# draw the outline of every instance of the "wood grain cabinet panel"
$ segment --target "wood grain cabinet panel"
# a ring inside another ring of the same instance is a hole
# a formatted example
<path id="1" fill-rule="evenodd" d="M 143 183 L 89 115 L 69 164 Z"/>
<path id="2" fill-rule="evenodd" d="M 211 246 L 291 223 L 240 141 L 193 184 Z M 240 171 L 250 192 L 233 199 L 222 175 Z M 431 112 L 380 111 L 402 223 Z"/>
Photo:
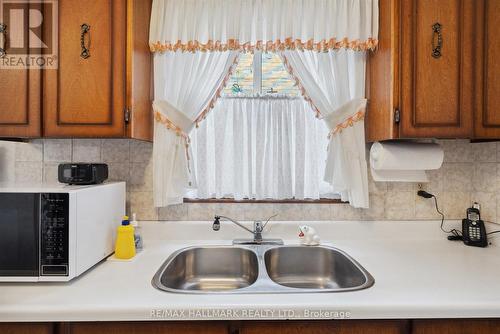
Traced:
<path id="1" fill-rule="evenodd" d="M 163 322 L 158 321 L 154 322 L 100 322 L 78 323 L 65 324 L 61 328 L 61 332 L 65 334 L 168 334 L 196 334 L 200 333 L 209 334 L 229 334 L 228 323 L 220 321 L 212 321 L 208 322 L 202 321 L 171 322 L 167 321 Z"/>
<path id="2" fill-rule="evenodd" d="M 433 320 L 413 320 L 412 329 L 412 334 L 488 334 L 500 334 L 500 321 L 497 319 L 437 319 Z"/>
<path id="3" fill-rule="evenodd" d="M 39 137 L 41 134 L 41 105 L 40 101 L 41 95 L 41 71 L 36 69 L 8 69 L 0 68 L 0 137 Z M 16 45 L 15 50 L 11 48 L 11 44 L 7 42 L 6 57 L 0 60 L 0 62 L 7 61 L 11 55 L 15 55 L 21 53 L 30 55 L 28 47 L 29 40 L 28 35 L 29 30 L 25 28 L 23 38 L 25 45 L 22 47 Z M 9 34 L 15 33 L 12 28 L 14 23 L 9 21 L 10 15 L 4 14 L 0 19 L 0 23 L 7 25 L 7 40 L 9 40 Z M 16 8 L 24 13 L 24 20 L 28 21 L 27 14 L 29 11 L 29 6 L 34 7 L 34 4 L 16 4 Z"/>
<path id="4" fill-rule="evenodd" d="M 475 101 L 475 137 L 483 139 L 496 139 L 500 138 L 500 37 L 500 1 L 490 0 L 477 0 L 476 38 L 474 48 L 476 52 L 476 71 L 475 86 L 476 90 Z"/>
<path id="5" fill-rule="evenodd" d="M 472 21 L 473 17 L 472 2 L 468 0 L 403 0 L 402 9 L 402 26 L 401 47 L 402 51 L 401 76 L 401 137 L 410 137 L 470 138 L 472 132 L 472 82 L 473 78 L 472 65 Z M 440 55 L 433 55 L 433 51 L 441 43 Z M 433 31 L 435 25 L 440 25 L 440 33 Z"/>
<path id="6" fill-rule="evenodd" d="M 55 325 L 51 323 L 0 323 L 0 333 L 5 334 L 53 334 L 54 332 Z"/>
<path id="7" fill-rule="evenodd" d="M 125 135 L 125 124 L 124 115 L 125 103 L 126 19 L 126 0 L 94 0 L 84 1 L 62 0 L 58 2 L 59 29 L 58 48 L 59 66 L 57 70 L 46 70 L 44 74 L 44 135 L 48 137 L 70 136 L 75 137 L 117 137 Z M 87 24 L 90 28 L 84 35 L 84 44 L 88 47 L 90 56 L 86 58 L 81 57 L 82 24 Z"/>
<path id="8" fill-rule="evenodd" d="M 41 136 L 40 105 L 41 83 L 40 70 L 8 69 L 0 69 L 0 137 L 18 137 L 22 138 L 37 137 Z"/>
<path id="9" fill-rule="evenodd" d="M 367 93 L 369 100 L 367 119 L 367 141 L 407 138 L 473 138 L 474 102 L 474 80 L 475 76 L 474 55 L 476 8 L 476 2 L 472 0 L 380 0 L 380 43 L 378 49 L 369 55 Z"/>
<path id="10" fill-rule="evenodd" d="M 387 334 L 402 334 L 407 333 L 408 323 L 402 320 L 341 320 L 337 321 L 273 321 L 251 322 L 242 322 L 239 332 L 241 334 L 378 334 L 382 333 Z"/>

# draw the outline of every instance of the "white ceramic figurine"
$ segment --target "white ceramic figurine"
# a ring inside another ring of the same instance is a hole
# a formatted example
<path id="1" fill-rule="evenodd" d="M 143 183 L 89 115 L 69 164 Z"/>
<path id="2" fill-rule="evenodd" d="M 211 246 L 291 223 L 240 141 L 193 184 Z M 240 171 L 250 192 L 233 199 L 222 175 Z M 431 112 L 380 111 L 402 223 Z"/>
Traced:
<path id="1" fill-rule="evenodd" d="M 319 245 L 320 243 L 320 239 L 318 235 L 316 233 L 315 229 L 309 226 L 301 225 L 303 226 L 299 226 L 299 232 L 300 230 L 299 236 L 302 245 L 313 246 Z"/>

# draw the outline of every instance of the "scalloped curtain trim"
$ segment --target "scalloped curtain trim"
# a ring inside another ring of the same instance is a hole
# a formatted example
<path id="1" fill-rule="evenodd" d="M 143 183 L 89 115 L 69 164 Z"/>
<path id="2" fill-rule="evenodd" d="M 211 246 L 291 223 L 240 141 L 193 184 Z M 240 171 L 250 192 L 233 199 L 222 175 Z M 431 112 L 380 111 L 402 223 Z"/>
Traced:
<path id="1" fill-rule="evenodd" d="M 197 52 L 238 50 L 246 52 L 253 52 L 254 50 L 271 51 L 273 52 L 287 50 L 311 50 L 319 52 L 324 52 L 329 50 L 344 49 L 351 49 L 355 51 L 360 51 L 375 50 L 378 44 L 378 39 L 369 38 L 365 41 L 357 40 L 350 40 L 346 38 L 338 40 L 334 38 L 327 40 L 316 41 L 312 39 L 303 42 L 299 39 L 293 40 L 292 38 L 288 38 L 283 41 L 279 40 L 273 41 L 259 41 L 252 45 L 250 42 L 242 43 L 235 39 L 230 39 L 223 43 L 220 41 L 214 41 L 210 40 L 206 43 L 202 43 L 198 41 L 189 41 L 185 43 L 178 41 L 174 43 L 157 41 L 149 44 L 152 52 L 165 52 L 170 51 Z"/>
<path id="2" fill-rule="evenodd" d="M 295 82 L 301 93 L 303 98 L 310 104 L 311 108 L 315 111 L 317 119 L 321 117 L 321 113 L 318 107 L 314 104 L 312 100 L 296 75 L 292 67 L 289 63 L 288 60 L 284 54 L 284 53 L 280 54 L 280 55 L 284 65 L 290 75 Z"/>
<path id="3" fill-rule="evenodd" d="M 340 133 L 345 129 L 349 127 L 352 127 L 355 123 L 364 119 L 365 115 L 365 107 L 364 107 L 353 115 L 349 117 L 345 120 L 337 125 L 336 127 L 331 130 L 329 134 L 329 138 L 330 138 L 335 135 L 335 134 Z"/>
<path id="4" fill-rule="evenodd" d="M 194 122 L 197 129 L 199 126 L 199 122 L 200 122 L 206 118 L 206 116 L 210 110 L 214 108 L 216 101 L 221 97 L 223 89 L 224 89 L 228 81 L 232 75 L 237 65 L 240 58 L 240 54 L 235 58 L 233 63 L 230 67 L 224 78 L 219 86 L 216 91 L 214 95 L 205 108 L 197 117 Z"/>
<path id="5" fill-rule="evenodd" d="M 164 125 L 167 129 L 174 131 L 176 135 L 182 137 L 185 141 L 187 146 L 189 145 L 190 141 L 189 135 L 183 131 L 180 127 L 175 124 L 166 116 L 160 112 L 155 110 L 154 113 L 154 117 L 155 121 L 160 123 Z"/>

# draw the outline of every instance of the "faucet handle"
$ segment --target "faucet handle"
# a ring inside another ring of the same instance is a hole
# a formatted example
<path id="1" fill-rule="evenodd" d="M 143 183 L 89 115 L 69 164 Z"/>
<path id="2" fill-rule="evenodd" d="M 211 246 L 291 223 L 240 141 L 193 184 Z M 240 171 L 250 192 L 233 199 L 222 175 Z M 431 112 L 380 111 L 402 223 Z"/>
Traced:
<path id="1" fill-rule="evenodd" d="M 257 232 L 262 232 L 265 225 L 263 225 L 261 220 L 255 220 L 254 223 L 254 231 Z"/>
<path id="2" fill-rule="evenodd" d="M 274 214 L 270 216 L 266 221 L 262 227 L 263 230 L 265 227 L 271 219 L 277 216 L 278 216 L 278 214 Z"/>

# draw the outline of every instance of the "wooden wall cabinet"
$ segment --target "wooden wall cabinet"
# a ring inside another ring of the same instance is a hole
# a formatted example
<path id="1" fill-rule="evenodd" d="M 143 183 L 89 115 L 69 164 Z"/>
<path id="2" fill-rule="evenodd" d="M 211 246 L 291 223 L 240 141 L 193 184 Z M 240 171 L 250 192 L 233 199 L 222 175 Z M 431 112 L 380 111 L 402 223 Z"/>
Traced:
<path id="1" fill-rule="evenodd" d="M 0 135 L 8 137 L 39 137 L 41 134 L 41 71 L 34 69 L 8 69 L 0 68 Z M 7 59 L 13 52 L 11 43 L 6 42 L 6 55 L 4 59 Z M 5 14 L 6 21 L 0 21 L 1 24 L 5 25 L 7 33 L 12 25 L 9 21 L 10 17 Z M 29 9 L 36 5 L 27 3 L 23 5 L 17 5 L 24 7 L 25 19 Z M 24 45 L 23 50 L 26 54 L 29 54 L 28 45 Z M 30 42 L 24 35 L 24 40 Z"/>
<path id="2" fill-rule="evenodd" d="M 5 70 L 0 75 L 0 137 L 40 137 L 103 138 L 107 137 L 152 140 L 151 85 L 151 55 L 148 45 L 149 22 L 151 7 L 151 0 L 95 0 L 83 1 L 61 0 L 57 2 L 58 12 L 58 68 L 38 70 Z M 43 8 L 45 18 L 49 18 L 52 12 L 50 6 Z M 48 28 L 43 30 L 44 37 L 48 40 L 51 33 Z M 82 55 L 84 45 L 88 50 L 88 57 Z M 89 28 L 86 32 L 82 31 L 84 24 Z"/>
<path id="3" fill-rule="evenodd" d="M 475 40 L 474 48 L 476 53 L 475 60 L 475 70 L 476 74 L 474 83 L 475 91 L 475 104 L 474 133 L 476 138 L 481 139 L 496 139 L 500 138 L 500 1 L 494 0 L 483 0 L 475 2 L 477 14 Z"/>
<path id="4" fill-rule="evenodd" d="M 373 141 L 404 138 L 479 138 L 500 139 L 500 80 L 500 65 L 492 59 L 500 58 L 500 2 L 493 0 L 380 0 L 380 15 L 379 50 L 369 54 L 367 94 L 369 101 L 366 125 L 367 141 Z"/>

